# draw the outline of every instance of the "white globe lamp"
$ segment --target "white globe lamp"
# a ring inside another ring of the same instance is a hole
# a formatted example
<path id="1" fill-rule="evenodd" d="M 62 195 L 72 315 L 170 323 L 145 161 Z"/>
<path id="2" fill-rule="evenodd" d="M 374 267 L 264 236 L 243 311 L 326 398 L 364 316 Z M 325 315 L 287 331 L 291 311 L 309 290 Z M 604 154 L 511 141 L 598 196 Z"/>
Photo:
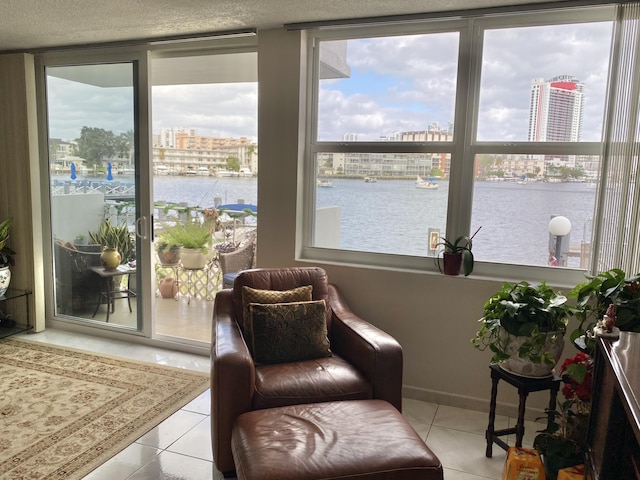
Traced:
<path id="1" fill-rule="evenodd" d="M 571 222 L 566 216 L 554 216 L 549 223 L 549 233 L 555 237 L 555 249 L 554 256 L 555 254 L 556 265 L 566 266 L 566 259 L 562 258 L 563 246 L 563 240 L 571 232 Z"/>
<path id="2" fill-rule="evenodd" d="M 565 236 L 569 234 L 571 230 L 571 222 L 567 217 L 563 216 L 555 216 L 550 220 L 549 225 L 549 232 L 553 235 L 557 237 L 561 237 Z"/>

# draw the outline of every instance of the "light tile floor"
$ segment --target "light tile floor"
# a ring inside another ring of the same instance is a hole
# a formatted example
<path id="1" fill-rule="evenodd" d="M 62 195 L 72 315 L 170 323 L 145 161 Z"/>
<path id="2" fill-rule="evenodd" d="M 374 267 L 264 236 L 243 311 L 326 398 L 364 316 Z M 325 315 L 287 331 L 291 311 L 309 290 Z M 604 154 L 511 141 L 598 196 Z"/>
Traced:
<path id="1" fill-rule="evenodd" d="M 222 480 L 222 475 L 214 468 L 210 440 L 210 391 L 207 391 L 174 414 L 86 477 L 90 480 Z M 493 458 L 486 458 L 484 433 L 488 419 L 488 413 L 468 410 L 409 399 L 403 399 L 403 414 L 443 463 L 445 480 L 500 480 L 506 453 L 494 444 Z M 39 334 L 23 334 L 28 339 L 161 364 L 205 372 L 209 372 L 210 360 L 206 357 L 50 329 Z M 526 422 L 524 446 L 530 446 L 534 435 L 539 426 L 532 422 Z M 506 428 L 515 424 L 515 418 L 496 416 L 496 428 Z M 515 441 L 512 436 L 506 441 L 512 445 Z"/>

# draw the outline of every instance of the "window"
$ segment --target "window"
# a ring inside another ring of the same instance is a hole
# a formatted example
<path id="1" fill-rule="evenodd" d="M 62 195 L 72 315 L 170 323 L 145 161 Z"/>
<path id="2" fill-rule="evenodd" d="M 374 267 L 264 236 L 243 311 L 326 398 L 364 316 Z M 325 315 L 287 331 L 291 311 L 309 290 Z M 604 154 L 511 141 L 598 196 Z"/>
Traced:
<path id="1" fill-rule="evenodd" d="M 434 239 L 441 235 L 453 238 L 480 230 L 474 240 L 475 260 L 488 264 L 588 269 L 598 179 L 601 166 L 602 129 L 613 22 L 613 8 L 596 8 L 510 14 L 431 21 L 310 31 L 311 61 L 312 122 L 309 127 L 308 164 L 313 181 L 308 183 L 308 239 L 303 254 L 322 259 L 362 259 L 367 263 L 400 266 L 413 264 L 407 257 L 435 257 Z M 548 232 L 551 219 L 559 214 L 570 219 L 570 233 L 559 242 Z"/>

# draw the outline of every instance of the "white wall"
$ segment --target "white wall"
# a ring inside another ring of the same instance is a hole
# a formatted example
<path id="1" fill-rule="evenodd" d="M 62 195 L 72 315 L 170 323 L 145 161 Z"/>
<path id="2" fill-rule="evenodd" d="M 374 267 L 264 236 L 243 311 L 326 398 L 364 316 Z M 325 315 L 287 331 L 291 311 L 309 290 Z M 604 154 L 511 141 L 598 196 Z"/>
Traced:
<path id="1" fill-rule="evenodd" d="M 477 321 L 487 298 L 500 288 L 502 281 L 479 280 L 472 277 L 452 277 L 436 274 L 315 263 L 327 269 L 331 283 L 336 283 L 355 312 L 392 335 L 403 345 L 405 394 L 409 397 L 487 411 L 491 387 L 489 365 L 490 353 L 476 351 L 470 342 L 477 329 Z M 296 237 L 302 217 L 300 197 L 304 143 L 304 71 L 298 67 L 305 57 L 303 32 L 259 31 L 259 121 L 260 175 L 258 181 L 258 201 L 260 206 L 258 266 L 289 266 L 304 263 L 296 261 Z M 514 388 L 501 381 L 499 389 L 499 412 L 514 414 L 517 395 Z M 528 413 L 529 419 L 538 416 L 548 402 L 548 391 L 530 394 L 527 405 L 541 410 Z M 569 345 L 564 352 L 569 355 L 576 353 L 576 349 Z"/>
<path id="2" fill-rule="evenodd" d="M 54 238 L 67 241 L 73 242 L 76 236 L 81 234 L 88 238 L 88 232 L 97 230 L 104 216 L 104 194 L 84 194 L 82 195 L 55 195 L 51 197 L 51 222 Z"/>

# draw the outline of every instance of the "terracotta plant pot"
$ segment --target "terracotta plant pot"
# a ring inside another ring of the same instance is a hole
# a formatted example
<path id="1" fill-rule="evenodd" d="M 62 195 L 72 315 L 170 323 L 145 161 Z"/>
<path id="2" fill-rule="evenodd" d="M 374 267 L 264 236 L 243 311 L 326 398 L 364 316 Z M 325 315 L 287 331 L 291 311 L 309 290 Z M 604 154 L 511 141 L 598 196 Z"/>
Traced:
<path id="1" fill-rule="evenodd" d="M 161 280 L 159 286 L 159 290 L 162 298 L 168 299 L 173 298 L 178 294 L 178 285 L 173 277 L 169 277 Z"/>
<path id="2" fill-rule="evenodd" d="M 443 270 L 444 274 L 449 275 L 459 275 L 462 262 L 462 253 L 443 252 L 443 261 L 444 265 Z"/>
<path id="3" fill-rule="evenodd" d="M 164 245 L 160 245 L 157 251 L 157 254 L 161 264 L 170 266 L 177 265 L 180 261 L 180 246 L 174 246 L 169 249 L 165 248 L 166 244 Z"/>

